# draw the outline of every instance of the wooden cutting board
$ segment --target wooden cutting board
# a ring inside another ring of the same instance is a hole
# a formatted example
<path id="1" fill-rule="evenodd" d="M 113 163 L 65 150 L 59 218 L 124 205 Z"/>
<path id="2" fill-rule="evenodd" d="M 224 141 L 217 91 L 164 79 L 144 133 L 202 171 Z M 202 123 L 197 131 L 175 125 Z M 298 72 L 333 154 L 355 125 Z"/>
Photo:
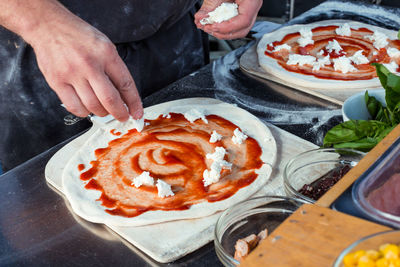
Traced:
<path id="1" fill-rule="evenodd" d="M 377 224 L 326 208 L 311 204 L 304 204 L 286 220 L 246 258 L 240 266 L 252 266 L 257 267 L 261 266 L 300 267 L 313 267 L 332 266 L 336 259 L 340 254 L 343 249 L 364 236 L 383 231 L 390 230 L 391 228 Z"/>
<path id="2" fill-rule="evenodd" d="M 256 44 L 249 48 L 240 58 L 240 67 L 244 72 L 261 78 L 267 80 L 275 82 L 289 87 L 293 89 L 301 91 L 315 96 L 329 101 L 339 105 L 343 105 L 343 103 L 347 98 L 356 93 L 366 89 L 334 89 L 336 90 L 322 88 L 320 89 L 310 88 L 301 86 L 295 83 L 291 83 L 290 80 L 283 80 L 277 77 L 266 72 L 259 66 L 258 61 L 258 57 L 256 51 Z M 381 86 L 376 88 L 368 88 L 368 90 L 381 89 Z"/>

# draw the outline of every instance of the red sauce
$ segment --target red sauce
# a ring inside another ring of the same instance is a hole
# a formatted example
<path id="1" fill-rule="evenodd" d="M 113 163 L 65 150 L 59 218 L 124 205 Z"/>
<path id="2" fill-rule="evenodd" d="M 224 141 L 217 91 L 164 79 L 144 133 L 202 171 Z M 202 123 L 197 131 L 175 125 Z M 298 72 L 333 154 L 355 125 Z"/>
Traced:
<path id="1" fill-rule="evenodd" d="M 119 132 L 116 132 L 116 129 L 112 129 L 111 131 L 110 129 L 110 132 L 112 135 L 119 136 L 123 133 Z"/>
<path id="2" fill-rule="evenodd" d="M 85 169 L 85 165 L 83 164 L 79 164 L 78 166 L 78 170 L 81 171 Z"/>
<path id="3" fill-rule="evenodd" d="M 376 50 L 373 46 L 373 41 L 364 38 L 364 36 L 373 34 L 373 31 L 366 28 L 352 29 L 352 36 L 339 36 L 334 32 L 338 26 L 322 26 L 312 29 L 314 43 L 301 48 L 297 42 L 301 36 L 299 32 L 287 34 L 281 41 L 276 41 L 265 50 L 265 55 L 275 59 L 279 65 L 288 71 L 307 75 L 311 75 L 321 79 L 342 80 L 368 80 L 377 77 L 375 69 L 372 65 L 368 64 L 358 65 L 352 64 L 360 71 L 346 74 L 334 70 L 333 64 L 325 66 L 319 71 L 313 71 L 312 66 L 306 65 L 301 66 L 295 65 L 290 65 L 286 64 L 288 55 L 283 53 L 273 52 L 275 46 L 286 44 L 290 45 L 294 52 L 301 55 L 310 55 L 315 56 L 320 50 L 324 51 L 323 55 L 332 58 L 337 58 L 343 56 L 350 56 L 359 50 L 363 50 L 363 54 L 369 58 L 370 62 L 389 63 L 390 59 L 385 48 L 380 49 L 376 55 L 372 55 Z M 334 51 L 328 52 L 324 47 L 333 39 L 337 40 L 343 49 L 338 53 Z M 389 46 L 400 49 L 400 40 L 390 40 Z"/>
<path id="4" fill-rule="evenodd" d="M 237 126 L 229 121 L 215 115 L 206 116 L 210 124 L 205 124 L 201 119 L 192 124 L 187 121 L 182 114 L 171 113 L 170 119 L 160 117 L 151 121 L 151 126 L 147 127 L 140 133 L 132 130 L 123 136 L 109 142 L 108 147 L 95 150 L 96 161 L 91 162 L 92 167 L 80 175 L 81 179 L 88 182 L 84 188 L 101 191 L 101 196 L 98 200 L 106 207 L 109 214 L 127 217 L 134 217 L 151 210 L 183 210 L 188 209 L 193 205 L 206 201 L 213 202 L 224 200 L 235 194 L 238 190 L 251 184 L 258 176 L 254 171 L 264 165 L 260 158 L 262 151 L 256 140 L 250 137 L 240 146 L 233 145 L 227 148 L 228 153 L 224 159 L 233 163 L 236 157 L 242 166 L 235 165 L 232 170 L 222 170 L 219 183 L 204 187 L 202 174 L 207 167 L 205 152 L 202 146 L 210 146 L 214 147 L 223 145 L 223 140 L 213 144 L 209 143 L 210 133 L 215 129 L 226 136 L 232 136 Z M 132 183 L 132 177 L 129 173 L 141 173 L 148 170 L 151 176 L 156 179 L 162 179 L 171 185 L 175 195 L 171 197 L 163 198 L 158 197 L 158 191 L 156 187 L 143 185 L 136 189 Z M 117 199 L 122 193 L 128 192 L 127 197 L 134 199 L 129 204 L 122 199 Z M 120 190 L 116 193 L 109 189 L 111 179 Z M 231 176 L 233 170 L 237 175 L 233 178 L 227 178 Z M 120 154 L 113 154 L 118 150 Z M 184 141 L 186 137 L 189 141 Z M 240 160 L 242 156 L 245 160 Z"/>

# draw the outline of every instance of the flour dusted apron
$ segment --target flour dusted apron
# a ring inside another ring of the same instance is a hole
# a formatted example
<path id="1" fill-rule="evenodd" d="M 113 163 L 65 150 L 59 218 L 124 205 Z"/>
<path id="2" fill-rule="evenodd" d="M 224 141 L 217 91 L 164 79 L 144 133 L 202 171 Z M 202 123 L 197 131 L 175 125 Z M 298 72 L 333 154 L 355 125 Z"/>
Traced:
<path id="1" fill-rule="evenodd" d="M 127 65 L 134 78 L 142 98 L 162 88 L 183 76 L 197 69 L 206 63 L 207 50 L 203 48 L 204 36 L 195 26 L 193 22 L 196 0 L 182 0 L 154 0 L 150 1 L 136 0 L 118 0 L 114 1 L 104 0 L 85 1 L 77 0 L 60 1 L 73 12 L 107 35 L 117 46 L 118 52 Z M 16 35 L 0 27 L 0 163 L 5 171 L 14 167 L 40 153 L 88 128 L 91 123 L 87 120 L 83 120 L 71 126 L 64 125 L 64 117 L 69 114 L 64 108 L 54 92 L 50 89 L 38 68 L 32 48 Z"/>

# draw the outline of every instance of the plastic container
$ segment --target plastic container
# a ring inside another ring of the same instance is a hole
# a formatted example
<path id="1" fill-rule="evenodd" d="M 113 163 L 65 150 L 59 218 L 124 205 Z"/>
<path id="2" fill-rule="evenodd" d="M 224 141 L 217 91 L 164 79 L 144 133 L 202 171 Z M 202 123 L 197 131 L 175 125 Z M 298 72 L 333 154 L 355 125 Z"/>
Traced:
<path id="1" fill-rule="evenodd" d="M 235 245 L 238 239 L 244 238 L 252 234 L 257 234 L 266 228 L 269 234 L 305 202 L 297 199 L 278 196 L 263 196 L 246 200 L 224 211 L 216 223 L 214 234 L 214 242 L 217 256 L 225 266 L 234 266 L 239 265 L 239 261 L 234 259 Z"/>
<path id="2" fill-rule="evenodd" d="M 396 228 L 400 228 L 400 144 L 400 139 L 399 139 L 362 175 L 361 175 L 352 188 L 352 197 L 355 204 L 362 214 L 366 216 L 370 220 Z M 392 178 L 396 175 L 395 179 Z"/>
<path id="3" fill-rule="evenodd" d="M 312 203 L 316 200 L 299 192 L 302 187 L 307 184 L 315 184 L 319 183 L 321 186 L 321 180 L 320 178 L 329 173 L 336 172 L 340 172 L 345 167 L 350 169 L 356 165 L 365 155 L 365 153 L 350 149 L 321 148 L 323 149 L 317 149 L 311 150 L 301 153 L 289 160 L 285 166 L 283 174 L 284 187 L 285 191 L 288 196 L 298 198 Z M 330 183 L 324 182 L 325 185 Z"/>
<path id="4" fill-rule="evenodd" d="M 352 244 L 342 251 L 336 260 L 333 266 L 336 267 L 344 267 L 343 259 L 347 254 L 361 250 L 374 250 L 378 251 L 380 246 L 388 243 L 393 244 L 400 245 L 400 231 L 394 231 L 389 231 L 381 232 L 364 237 L 358 240 Z"/>

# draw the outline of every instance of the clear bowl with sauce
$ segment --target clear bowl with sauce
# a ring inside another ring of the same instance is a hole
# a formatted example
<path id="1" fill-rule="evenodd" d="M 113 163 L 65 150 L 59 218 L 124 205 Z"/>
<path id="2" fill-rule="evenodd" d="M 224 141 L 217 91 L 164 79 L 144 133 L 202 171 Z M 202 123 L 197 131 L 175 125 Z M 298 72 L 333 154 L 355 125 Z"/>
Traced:
<path id="1" fill-rule="evenodd" d="M 241 263 L 234 258 L 236 240 L 242 239 L 252 234 L 257 234 L 266 228 L 269 234 L 305 202 L 297 199 L 280 196 L 263 196 L 249 199 L 233 206 L 222 213 L 216 224 L 214 232 L 214 242 L 216 253 L 221 262 L 226 266 L 236 266 Z"/>
<path id="2" fill-rule="evenodd" d="M 328 190 L 366 155 L 365 153 L 355 150 L 347 149 L 321 148 L 307 151 L 297 155 L 288 161 L 284 168 L 283 177 L 284 187 L 285 191 L 288 196 L 298 198 L 313 203 Z"/>
<path id="3" fill-rule="evenodd" d="M 366 236 L 356 241 L 342 251 L 338 257 L 334 262 L 333 267 L 345 267 L 344 260 L 345 256 L 358 251 L 368 251 L 372 250 L 379 251 L 380 246 L 386 244 L 394 244 L 398 246 L 400 245 L 400 230 L 391 230 L 387 231 L 381 232 Z"/>
<path id="4" fill-rule="evenodd" d="M 363 173 L 355 183 L 352 189 L 352 197 L 356 206 L 364 216 L 373 221 L 393 227 L 400 228 L 400 138 L 364 173 Z"/>

